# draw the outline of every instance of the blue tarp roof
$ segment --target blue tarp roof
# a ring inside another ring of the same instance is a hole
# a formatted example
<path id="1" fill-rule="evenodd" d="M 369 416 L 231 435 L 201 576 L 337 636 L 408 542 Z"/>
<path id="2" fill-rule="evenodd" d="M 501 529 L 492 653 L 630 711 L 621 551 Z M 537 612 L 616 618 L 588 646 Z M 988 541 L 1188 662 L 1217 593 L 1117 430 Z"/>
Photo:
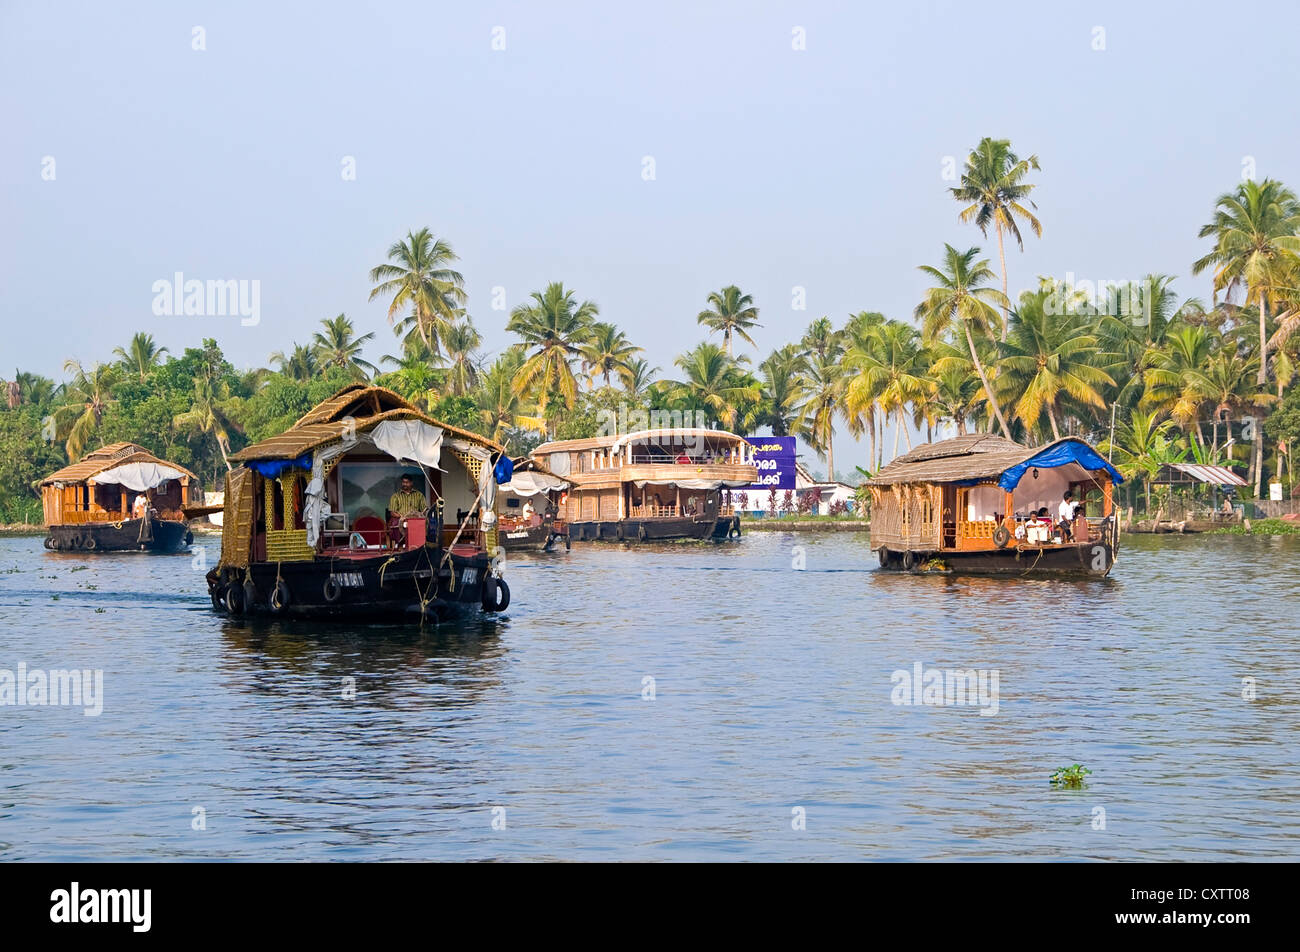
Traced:
<path id="1" fill-rule="evenodd" d="M 248 461 L 245 465 L 254 470 L 266 478 L 276 478 L 287 469 L 294 468 L 310 471 L 312 467 L 312 453 L 306 453 L 296 459 L 288 460 L 258 460 Z"/>
<path id="2" fill-rule="evenodd" d="M 1027 470 L 1034 467 L 1043 468 L 1055 468 L 1075 461 L 1087 470 L 1104 470 L 1110 473 L 1114 484 L 1123 483 L 1123 478 L 1114 467 L 1082 441 L 1068 439 L 1051 446 L 1028 459 L 1005 470 L 999 479 L 998 485 L 1008 492 L 1013 491 Z"/>

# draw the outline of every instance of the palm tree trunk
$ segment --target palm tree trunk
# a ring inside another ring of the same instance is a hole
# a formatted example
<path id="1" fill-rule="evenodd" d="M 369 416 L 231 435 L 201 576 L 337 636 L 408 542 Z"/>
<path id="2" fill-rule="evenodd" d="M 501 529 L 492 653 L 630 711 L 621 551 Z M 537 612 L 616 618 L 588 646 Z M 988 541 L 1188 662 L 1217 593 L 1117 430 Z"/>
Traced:
<path id="1" fill-rule="evenodd" d="M 869 445 L 868 468 L 871 469 L 875 466 L 876 448 L 876 430 L 874 413 L 868 416 L 869 429 L 868 427 Z"/>
<path id="2" fill-rule="evenodd" d="M 827 447 L 828 469 L 828 481 L 833 482 L 835 479 L 833 461 L 833 423 L 827 433 Z"/>
<path id="3" fill-rule="evenodd" d="M 899 454 L 898 452 L 898 448 L 901 425 L 895 429 L 895 436 L 893 444 L 893 458 L 897 458 Z"/>
<path id="4" fill-rule="evenodd" d="M 1003 232 L 1000 223 L 996 229 L 997 233 L 1001 271 L 1003 297 L 1009 302 L 1007 273 L 1005 259 Z M 1000 341 L 1005 342 L 1007 338 L 1009 319 L 1008 307 L 1004 305 L 1003 310 L 1003 324 L 1000 336 Z"/>
<path id="5" fill-rule="evenodd" d="M 1053 435 L 1054 440 L 1060 440 L 1061 438 L 1060 433 L 1052 405 L 1049 402 L 1046 407 Z"/>
<path id="6" fill-rule="evenodd" d="M 897 408 L 898 421 L 899 429 L 903 431 L 908 451 L 910 451 L 912 447 L 910 439 L 910 433 L 907 429 L 902 405 L 901 402 Z"/>
<path id="7" fill-rule="evenodd" d="M 983 365 L 978 355 L 968 321 L 962 321 L 972 359 L 984 388 L 986 396 L 1001 427 L 1004 437 L 1010 441 L 1011 437 L 1009 428 L 1000 408 L 993 394 Z"/>

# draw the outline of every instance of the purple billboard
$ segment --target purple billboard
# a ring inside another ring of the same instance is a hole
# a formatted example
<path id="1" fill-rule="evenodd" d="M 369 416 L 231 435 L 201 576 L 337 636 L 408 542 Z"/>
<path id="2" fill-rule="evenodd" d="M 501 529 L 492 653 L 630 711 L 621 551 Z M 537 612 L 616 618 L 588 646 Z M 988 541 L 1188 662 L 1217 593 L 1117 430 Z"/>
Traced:
<path id="1" fill-rule="evenodd" d="M 757 481 L 746 488 L 752 490 L 793 490 L 796 486 L 796 437 L 751 437 L 746 440 L 755 448 L 754 457 L 758 474 Z"/>

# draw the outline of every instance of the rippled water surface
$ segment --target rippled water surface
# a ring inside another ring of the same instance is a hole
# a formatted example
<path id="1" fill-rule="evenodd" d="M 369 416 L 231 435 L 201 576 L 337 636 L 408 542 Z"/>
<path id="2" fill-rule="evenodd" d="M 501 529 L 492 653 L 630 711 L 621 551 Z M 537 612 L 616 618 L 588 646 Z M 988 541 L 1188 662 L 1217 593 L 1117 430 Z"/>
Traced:
<path id="1" fill-rule="evenodd" d="M 105 710 L 96 718 L 69 707 L 0 707 L 0 859 L 944 859 L 1261 859 L 1300 856 L 1298 578 L 1300 538 L 1129 537 L 1113 577 L 1102 581 L 1014 581 L 885 575 L 874 571 L 865 535 L 753 533 L 736 543 L 647 546 L 578 545 L 569 553 L 514 556 L 508 569 L 514 602 L 504 617 L 474 617 L 433 630 L 229 622 L 213 614 L 191 556 L 50 554 L 37 539 L 0 539 L 0 669 L 102 668 Z M 924 666 L 997 670 L 999 710 L 891 704 L 891 672 Z M 1053 768 L 1078 761 L 1094 770 L 1086 790 L 1052 790 L 1046 781 Z M 1256 700 L 1243 700 L 1243 678 L 1256 678 Z M 344 699 L 345 678 L 355 678 L 356 699 Z M 218 543 L 199 539 L 213 561 Z"/>

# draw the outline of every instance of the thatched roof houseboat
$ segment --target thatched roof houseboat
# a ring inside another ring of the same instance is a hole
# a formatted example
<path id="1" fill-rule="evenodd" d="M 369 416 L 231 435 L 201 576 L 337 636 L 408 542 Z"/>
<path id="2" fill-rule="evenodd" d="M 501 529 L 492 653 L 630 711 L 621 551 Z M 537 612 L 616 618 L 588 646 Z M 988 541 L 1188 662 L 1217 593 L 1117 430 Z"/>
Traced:
<path id="1" fill-rule="evenodd" d="M 1099 576 L 1108 574 L 1117 558 L 1119 539 L 1112 488 L 1123 480 L 1113 466 L 1084 441 L 1069 437 L 1035 449 L 990 434 L 973 434 L 919 446 L 883 467 L 868 483 L 872 495 L 871 542 L 882 568 L 909 570 L 931 568 L 982 574 L 1024 575 L 1033 572 L 1060 572 Z"/>
<path id="2" fill-rule="evenodd" d="M 214 608 L 235 615 L 262 612 L 278 615 L 338 618 L 443 618 L 457 605 L 481 606 L 486 611 L 502 611 L 509 603 L 509 590 L 494 560 L 498 544 L 494 507 L 498 475 L 504 475 L 502 448 L 491 440 L 430 418 L 395 392 L 356 383 L 320 404 L 282 433 L 232 454 L 231 461 L 242 464 L 228 475 L 225 488 L 221 561 L 207 576 Z"/>
<path id="3" fill-rule="evenodd" d="M 160 459 L 136 443 L 120 442 L 96 449 L 82 459 L 47 476 L 40 485 L 47 534 L 45 548 L 62 551 L 136 551 L 173 552 L 184 548 L 193 539 L 187 528 L 184 508 L 203 499 L 201 484 L 195 474 L 176 463 Z"/>

